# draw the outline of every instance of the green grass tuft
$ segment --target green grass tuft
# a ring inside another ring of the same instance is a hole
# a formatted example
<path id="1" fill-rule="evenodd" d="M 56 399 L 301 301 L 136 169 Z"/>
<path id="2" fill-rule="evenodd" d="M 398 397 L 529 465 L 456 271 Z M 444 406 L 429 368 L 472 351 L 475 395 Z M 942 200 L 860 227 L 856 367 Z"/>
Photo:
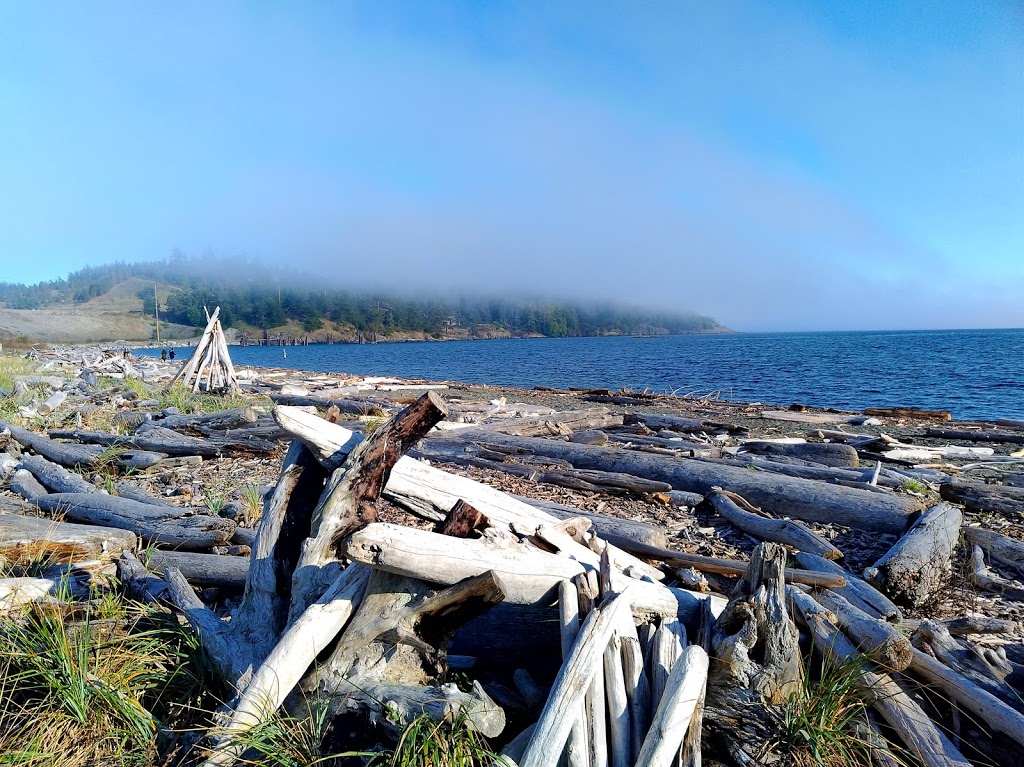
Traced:
<path id="1" fill-rule="evenodd" d="M 394 750 L 377 754 L 369 763 L 369 767 L 490 767 L 498 757 L 489 747 L 484 738 L 468 727 L 468 721 L 464 712 L 460 712 L 456 717 L 438 722 L 423 714 L 406 726 Z"/>

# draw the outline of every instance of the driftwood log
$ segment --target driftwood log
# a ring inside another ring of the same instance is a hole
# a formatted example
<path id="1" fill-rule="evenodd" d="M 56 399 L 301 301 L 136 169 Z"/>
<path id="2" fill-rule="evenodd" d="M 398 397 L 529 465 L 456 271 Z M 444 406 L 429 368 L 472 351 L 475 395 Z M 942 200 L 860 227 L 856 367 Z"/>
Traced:
<path id="1" fill-rule="evenodd" d="M 743 531 L 761 540 L 786 544 L 799 551 L 803 551 L 832 560 L 842 558 L 842 552 L 825 539 L 797 521 L 770 518 L 761 514 L 741 497 L 735 494 L 717 489 L 708 494 L 707 498 L 718 514 Z"/>
<path id="2" fill-rule="evenodd" d="M 1024 487 L 986 484 L 978 482 L 966 482 L 958 481 L 940 485 L 940 495 L 945 500 L 963 505 L 970 511 L 1003 514 L 1019 517 L 1024 516 Z"/>
<path id="3" fill-rule="evenodd" d="M 627 473 L 671 484 L 673 488 L 707 495 L 717 486 L 737 493 L 765 511 L 810 521 L 831 522 L 880 532 L 901 533 L 905 531 L 913 514 L 922 508 L 916 499 L 821 483 L 782 475 L 755 472 L 723 463 L 671 457 L 563 442 L 517 437 L 500 434 L 488 434 L 488 441 L 507 447 L 527 449 L 537 454 L 568 460 L 576 468 Z M 464 443 L 471 439 L 464 433 L 433 438 Z"/>
<path id="4" fill-rule="evenodd" d="M 902 610 L 882 593 L 869 584 L 835 563 L 818 556 L 799 551 L 795 556 L 797 563 L 804 568 L 833 574 L 844 578 L 846 582 L 844 586 L 829 586 L 829 588 L 866 613 L 890 622 L 896 622 L 902 619 Z"/>
<path id="5" fill-rule="evenodd" d="M 712 656 L 717 659 L 709 671 L 706 704 L 707 723 L 710 734 L 722 742 L 732 758 L 741 765 L 762 765 L 777 762 L 780 756 L 772 751 L 783 729 L 783 705 L 799 688 L 802 681 L 802 667 L 796 627 L 788 614 L 783 576 L 786 552 L 779 544 L 763 543 L 754 548 L 749 566 L 738 584 L 725 609 L 711 629 Z"/>
<path id="6" fill-rule="evenodd" d="M 922 605 L 941 584 L 950 571 L 952 554 L 958 542 L 963 515 L 960 510 L 946 503 L 939 503 L 929 509 L 897 543 L 894 547 L 871 567 L 865 570 L 865 579 L 899 601 L 903 600 L 915 606 Z"/>
<path id="7" fill-rule="evenodd" d="M 901 688 L 890 676 L 865 668 L 860 674 L 861 680 L 876 710 L 901 739 L 909 751 L 927 767 L 969 767 L 970 763 L 920 707 Z M 861 655 L 837 627 L 829 615 L 812 598 L 792 588 L 789 593 L 798 613 L 811 631 L 815 648 L 830 663 L 860 662 Z"/>
<path id="8" fill-rule="evenodd" d="M 5 500 L 1 507 L 11 511 L 0 511 L 0 560 L 5 560 L 8 565 L 25 565 L 38 562 L 65 563 L 77 561 L 113 559 L 118 557 L 122 549 L 135 550 L 138 541 L 135 534 L 129 531 L 115 528 L 75 524 L 23 515 L 31 506 Z M 18 509 L 23 513 L 10 513 Z"/>
<path id="9" fill-rule="evenodd" d="M 56 493 L 36 498 L 33 502 L 42 510 L 62 515 L 74 521 L 132 531 L 147 543 L 188 550 L 205 550 L 229 541 L 237 525 L 230 520 L 207 514 L 195 514 L 189 509 L 151 505 L 100 493 Z"/>
<path id="10" fill-rule="evenodd" d="M 741 450 L 747 453 L 768 456 L 787 456 L 805 459 L 828 467 L 860 467 L 860 460 L 856 449 L 848 445 L 839 443 L 801 443 L 791 444 L 752 440 L 743 443 Z"/>

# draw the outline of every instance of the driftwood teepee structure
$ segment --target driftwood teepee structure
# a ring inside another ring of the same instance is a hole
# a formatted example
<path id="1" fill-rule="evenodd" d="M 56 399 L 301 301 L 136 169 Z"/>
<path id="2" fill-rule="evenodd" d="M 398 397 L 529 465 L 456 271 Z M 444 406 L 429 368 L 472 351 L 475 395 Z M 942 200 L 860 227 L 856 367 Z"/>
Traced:
<path id="1" fill-rule="evenodd" d="M 208 318 L 208 324 L 193 352 L 164 390 L 167 391 L 176 383 L 180 381 L 187 386 L 191 385 L 192 392 L 198 391 L 203 380 L 207 381 L 206 390 L 212 392 L 222 392 L 239 393 L 239 384 L 228 351 L 226 339 L 219 318 L 219 305 Z"/>

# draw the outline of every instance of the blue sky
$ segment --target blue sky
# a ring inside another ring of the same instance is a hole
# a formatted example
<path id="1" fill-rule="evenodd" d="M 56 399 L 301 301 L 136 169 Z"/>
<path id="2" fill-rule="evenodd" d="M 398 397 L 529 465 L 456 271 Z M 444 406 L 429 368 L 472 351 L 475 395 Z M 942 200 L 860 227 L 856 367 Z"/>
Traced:
<path id="1" fill-rule="evenodd" d="M 0 280 L 33 282 L 104 261 L 161 259 L 172 252 L 240 254 L 322 275 L 325 282 L 596 297 L 696 310 L 743 330 L 1024 326 L 1024 5 L 1018 2 L 564 2 L 28 3 L 0 0 Z"/>

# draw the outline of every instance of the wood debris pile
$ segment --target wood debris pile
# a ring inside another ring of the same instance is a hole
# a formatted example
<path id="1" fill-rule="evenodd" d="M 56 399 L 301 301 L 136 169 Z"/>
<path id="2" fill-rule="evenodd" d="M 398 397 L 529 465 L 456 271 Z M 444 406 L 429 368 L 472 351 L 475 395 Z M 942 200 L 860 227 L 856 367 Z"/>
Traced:
<path id="1" fill-rule="evenodd" d="M 134 595 L 174 606 L 198 632 L 214 669 L 238 693 L 204 741 L 206 765 L 233 765 L 243 756 L 242 735 L 282 707 L 298 709 L 313 696 L 329 702 L 331 715 L 358 716 L 379 732 L 394 732 L 426 711 L 438 720 L 459 713 L 503 753 L 504 764 L 594 766 L 788 763 L 787 720 L 793 701 L 823 661 L 854 664 L 872 711 L 855 722 L 878 764 L 899 756 L 928 765 L 968 765 L 998 753 L 1007 765 L 1024 754 L 1024 653 L 1020 624 L 994 615 L 1024 598 L 1024 543 L 1015 536 L 1024 515 L 1024 492 L 1011 446 L 1024 441 L 1024 423 L 927 425 L 922 440 L 824 427 L 878 427 L 904 417 L 926 422 L 942 415 L 888 411 L 862 415 L 737 408 L 731 420 L 725 407 L 706 417 L 608 409 L 652 404 L 653 398 L 633 393 L 560 393 L 590 406 L 571 410 L 505 400 L 442 399 L 437 386 L 381 380 L 342 384 L 326 375 L 300 385 L 276 379 L 272 414 L 246 406 L 204 415 L 184 415 L 134 402 L 126 434 L 64 429 L 42 434 L 1 423 L 9 442 L 3 462 L 11 490 L 26 500 L 2 500 L 0 555 L 9 559 L 49 546 L 73 569 L 115 561 L 122 584 Z M 255 531 L 214 513 L 196 513 L 124 482 L 106 492 L 74 470 L 112 460 L 132 467 L 272 450 L 287 448 Z M 646 501 L 714 518 L 755 541 L 749 562 L 672 549 L 672 532 L 641 522 L 514 496 L 454 472 L 460 467 L 501 471 L 523 481 Z M 865 569 L 850 570 L 849 557 L 828 534 L 833 525 L 893 537 L 897 543 Z M 942 620 L 927 615 L 961 565 L 989 613 Z M 0 580 L 0 607 L 50 598 L 47 578 Z M 750 438 L 759 421 L 812 427 L 802 438 Z M 416 525 L 382 520 L 382 499 L 420 520 Z M 228 613 L 196 592 L 213 587 L 235 594 Z M 995 443 L 998 448 L 932 444 L 932 438 Z M 978 465 L 1004 482 L 963 481 Z M 148 570 L 135 557 L 139 544 L 156 548 Z M 240 379 L 256 390 L 275 377 L 262 374 Z M 451 684 L 452 671 L 465 672 L 466 684 Z M 800 638 L 816 649 L 809 664 Z"/>

